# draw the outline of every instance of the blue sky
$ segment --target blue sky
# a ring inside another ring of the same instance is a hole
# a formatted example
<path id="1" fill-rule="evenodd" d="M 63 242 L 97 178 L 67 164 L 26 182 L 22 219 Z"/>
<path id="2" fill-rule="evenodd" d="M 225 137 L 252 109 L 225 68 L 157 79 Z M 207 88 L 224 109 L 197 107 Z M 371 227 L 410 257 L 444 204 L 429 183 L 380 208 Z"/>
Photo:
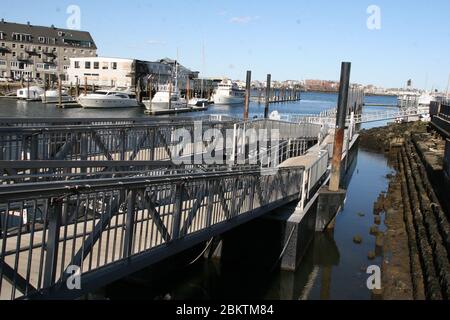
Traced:
<path id="1" fill-rule="evenodd" d="M 416 87 L 436 88 L 445 90 L 450 72 L 450 25 L 448 19 L 450 12 L 450 0 L 421 1 L 393 0 L 342 0 L 338 1 L 326 0 L 297 1 L 279 0 L 269 1 L 167 0 L 163 1 L 143 0 L 112 1 L 96 0 L 43 0 L 39 1 L 23 0 L 2 0 L 0 16 L 8 21 L 65 27 L 69 16 L 66 12 L 68 5 L 78 5 L 81 10 L 81 28 L 91 32 L 99 48 L 98 54 L 103 56 L 126 57 L 154 60 L 167 56 L 174 58 L 178 55 L 181 63 L 193 69 L 202 71 L 202 43 L 205 47 L 205 74 L 209 76 L 227 76 L 237 79 L 244 79 L 246 70 L 252 70 L 254 79 L 264 79 L 267 73 L 272 73 L 274 79 L 339 79 L 340 61 L 352 61 L 352 81 L 367 84 L 371 83 L 389 87 L 402 87 L 410 77 Z M 366 9 L 371 5 L 377 5 L 381 10 L 381 30 L 369 30 L 365 24 L 369 16 Z"/>

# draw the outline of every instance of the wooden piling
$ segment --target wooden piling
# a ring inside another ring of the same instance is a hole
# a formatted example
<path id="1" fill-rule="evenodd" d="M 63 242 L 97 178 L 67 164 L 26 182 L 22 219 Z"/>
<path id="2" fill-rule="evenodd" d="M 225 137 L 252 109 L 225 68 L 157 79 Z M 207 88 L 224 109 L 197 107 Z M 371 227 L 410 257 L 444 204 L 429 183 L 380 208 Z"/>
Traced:
<path id="1" fill-rule="evenodd" d="M 62 75 L 58 74 L 58 95 L 59 95 L 58 99 L 59 103 L 59 107 L 62 107 L 62 85 L 61 76 Z"/>
<path id="2" fill-rule="evenodd" d="M 138 102 L 140 103 L 142 102 L 141 85 L 141 78 L 138 78 L 137 83 L 136 94 L 137 92 L 136 97 Z"/>
<path id="3" fill-rule="evenodd" d="M 152 94 L 153 88 L 152 77 L 151 75 L 148 79 L 148 86 L 149 90 L 148 95 L 149 99 L 150 109 L 152 109 Z"/>
<path id="4" fill-rule="evenodd" d="M 172 83 L 170 80 L 169 85 L 169 110 L 171 109 L 172 103 L 171 105 L 172 90 Z"/>
<path id="5" fill-rule="evenodd" d="M 190 80 L 188 76 L 186 83 L 186 99 L 187 103 L 189 103 L 190 97 Z"/>
<path id="6" fill-rule="evenodd" d="M 27 81 L 27 97 L 29 101 L 30 98 L 30 81 Z M 30 80 L 29 78 L 28 80 Z"/>
<path id="7" fill-rule="evenodd" d="M 244 121 L 248 120 L 249 112 L 249 106 L 251 90 L 251 71 L 247 71 L 246 82 L 245 104 L 244 107 Z"/>
<path id="8" fill-rule="evenodd" d="M 340 186 L 341 168 L 342 154 L 344 138 L 346 118 L 349 87 L 351 66 L 351 63 L 347 62 L 343 62 L 341 68 L 341 74 L 339 94 L 337 115 L 336 116 L 336 125 L 335 138 L 332 162 L 331 177 L 329 186 L 329 190 L 335 192 L 339 191 Z"/>
<path id="9" fill-rule="evenodd" d="M 44 74 L 44 102 L 48 101 L 47 100 L 46 94 L 47 88 L 47 76 L 45 72 Z"/>
<path id="10" fill-rule="evenodd" d="M 85 80 L 84 83 L 84 94 L 86 97 L 87 93 L 87 89 L 88 85 L 87 78 L 86 76 L 84 79 Z"/>
<path id="11" fill-rule="evenodd" d="M 267 77 L 266 92 L 265 103 L 264 118 L 267 119 L 269 118 L 269 107 L 270 103 L 271 85 L 271 74 L 268 74 Z"/>

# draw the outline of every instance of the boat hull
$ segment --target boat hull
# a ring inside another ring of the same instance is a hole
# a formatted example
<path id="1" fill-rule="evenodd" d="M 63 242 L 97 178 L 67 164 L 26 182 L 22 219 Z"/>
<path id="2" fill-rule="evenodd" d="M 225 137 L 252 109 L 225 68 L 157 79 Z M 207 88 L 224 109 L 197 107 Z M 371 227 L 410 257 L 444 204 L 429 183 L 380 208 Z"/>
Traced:
<path id="1" fill-rule="evenodd" d="M 243 97 L 224 96 L 214 96 L 214 104 L 217 105 L 231 105 L 244 104 L 245 98 Z"/>
<path id="2" fill-rule="evenodd" d="M 25 88 L 17 90 L 17 98 L 21 100 L 38 101 L 40 100 L 40 95 L 44 92 L 42 91 L 44 90 L 32 87 L 29 90 L 29 94 L 28 92 L 28 88 Z"/>
<path id="3" fill-rule="evenodd" d="M 79 97 L 78 102 L 83 108 L 101 109 L 120 108 L 134 108 L 140 106 L 137 100 L 131 99 L 109 99 L 89 98 Z"/>
<path id="4" fill-rule="evenodd" d="M 144 101 L 145 108 L 148 110 L 169 110 L 181 108 L 186 108 L 187 106 L 187 104 L 179 102 L 172 102 L 171 105 L 170 109 L 169 107 L 169 103 L 167 102 L 151 102 L 151 103 L 147 100 L 148 101 Z"/>
<path id="5" fill-rule="evenodd" d="M 53 96 L 47 97 L 41 96 L 41 98 L 42 102 L 47 103 L 59 103 L 59 97 L 57 96 Z M 68 102 L 73 101 L 73 98 L 69 96 L 62 96 L 61 99 L 62 102 Z"/>

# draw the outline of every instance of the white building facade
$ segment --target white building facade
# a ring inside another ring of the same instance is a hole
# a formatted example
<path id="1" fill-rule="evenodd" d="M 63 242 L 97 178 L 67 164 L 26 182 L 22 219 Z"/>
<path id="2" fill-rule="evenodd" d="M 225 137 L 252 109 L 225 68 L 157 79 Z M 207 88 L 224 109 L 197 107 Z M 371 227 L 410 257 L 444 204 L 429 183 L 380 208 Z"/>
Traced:
<path id="1" fill-rule="evenodd" d="M 96 57 L 88 58 L 85 57 L 81 58 L 70 58 L 70 66 L 67 72 L 68 77 L 67 82 L 75 85 L 77 84 L 84 85 L 86 81 L 88 85 L 95 85 L 103 87 L 129 87 L 133 86 L 133 78 L 132 76 L 134 60 L 130 59 L 114 58 Z"/>
<path id="2" fill-rule="evenodd" d="M 67 71 L 68 77 L 66 84 L 70 84 L 74 85 L 78 84 L 83 85 L 87 82 L 88 86 L 95 85 L 101 87 L 135 87 L 140 80 L 141 85 L 145 85 L 149 76 L 151 75 L 153 84 L 166 84 L 173 79 L 174 73 L 174 62 L 165 59 L 155 62 L 144 61 L 133 59 L 116 58 L 106 57 L 82 57 L 80 58 L 70 58 L 70 66 Z M 178 64 L 178 77 L 180 88 L 184 88 L 186 84 L 187 79 L 193 79 L 198 77 L 198 73 L 190 70 Z"/>

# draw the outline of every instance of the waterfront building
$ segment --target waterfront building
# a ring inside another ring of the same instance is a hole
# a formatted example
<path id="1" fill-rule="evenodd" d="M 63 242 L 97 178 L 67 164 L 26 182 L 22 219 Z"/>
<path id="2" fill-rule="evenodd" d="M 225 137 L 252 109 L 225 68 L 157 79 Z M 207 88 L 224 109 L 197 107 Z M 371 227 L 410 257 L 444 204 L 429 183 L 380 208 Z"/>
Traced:
<path id="1" fill-rule="evenodd" d="M 70 59 L 70 66 L 67 71 L 68 77 L 66 82 L 74 84 L 78 83 L 83 86 L 86 82 L 89 86 L 94 85 L 102 87 L 134 87 L 141 78 L 141 84 L 146 84 L 149 77 L 151 75 L 153 84 L 166 84 L 173 78 L 175 69 L 175 61 L 167 58 L 155 62 L 124 58 L 100 57 L 78 57 Z M 180 88 L 185 88 L 188 79 L 192 80 L 198 77 L 198 73 L 178 64 L 178 84 Z"/>
<path id="2" fill-rule="evenodd" d="M 59 73 L 65 80 L 65 75 L 70 63 L 70 58 L 75 57 L 95 57 L 97 54 L 97 47 L 92 37 L 89 32 L 64 29 L 58 28 L 52 25 L 51 27 L 36 26 L 29 23 L 25 24 L 11 23 L 1 19 L 0 24 L 0 77 L 11 78 L 15 80 L 26 79 L 43 79 L 45 74 L 51 75 L 47 78 L 55 80 Z"/>

